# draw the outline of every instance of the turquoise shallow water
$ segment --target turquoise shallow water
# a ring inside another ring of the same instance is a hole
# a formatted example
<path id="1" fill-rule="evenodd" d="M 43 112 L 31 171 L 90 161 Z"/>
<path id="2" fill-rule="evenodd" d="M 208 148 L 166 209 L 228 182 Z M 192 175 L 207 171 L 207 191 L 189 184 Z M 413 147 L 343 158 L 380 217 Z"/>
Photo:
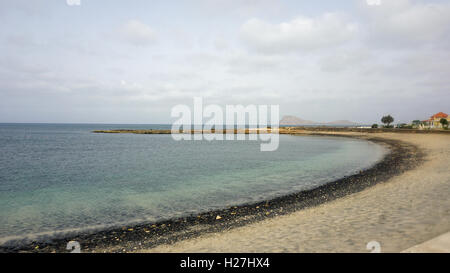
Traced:
<path id="1" fill-rule="evenodd" d="M 169 125 L 108 125 L 30 124 L 0 124 L 0 244 L 12 239 L 43 234 L 50 236 L 58 232 L 62 232 L 159 220 L 272 198 L 293 192 L 310 189 L 369 167 L 381 159 L 386 152 L 381 146 L 361 140 L 331 137 L 281 136 L 279 149 L 275 152 L 260 152 L 260 143 L 256 141 L 175 141 L 168 135 L 98 134 L 90 133 L 96 129 L 128 128 L 132 129 L 141 128 L 168 129 Z"/>

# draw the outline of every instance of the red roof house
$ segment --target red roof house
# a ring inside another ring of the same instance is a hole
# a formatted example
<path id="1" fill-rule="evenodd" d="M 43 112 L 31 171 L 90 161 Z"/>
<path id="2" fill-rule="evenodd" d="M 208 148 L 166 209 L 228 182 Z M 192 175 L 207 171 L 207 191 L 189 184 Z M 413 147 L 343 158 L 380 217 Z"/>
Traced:
<path id="1" fill-rule="evenodd" d="M 442 118 L 448 118 L 448 114 L 441 112 L 440 112 L 436 114 L 431 117 L 431 119 L 436 120 L 434 119 L 438 119 L 440 120 Z"/>
<path id="2" fill-rule="evenodd" d="M 426 120 L 426 124 L 430 125 L 433 128 L 441 128 L 442 126 L 442 124 L 440 122 L 441 119 L 448 119 L 446 120 L 450 121 L 448 114 L 441 112 L 438 113 L 430 117 L 430 118 L 427 122 Z"/>

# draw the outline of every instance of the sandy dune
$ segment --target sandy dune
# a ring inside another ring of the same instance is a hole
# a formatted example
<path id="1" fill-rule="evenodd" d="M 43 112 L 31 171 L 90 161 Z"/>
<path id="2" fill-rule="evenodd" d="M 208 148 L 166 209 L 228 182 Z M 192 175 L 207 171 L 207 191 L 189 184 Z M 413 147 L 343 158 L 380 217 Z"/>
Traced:
<path id="1" fill-rule="evenodd" d="M 287 215 L 269 219 L 242 227 L 219 233 L 208 234 L 171 245 L 163 245 L 147 250 L 149 252 L 368 252 L 366 246 L 369 241 L 376 241 L 380 243 L 382 252 L 399 252 L 431 239 L 450 230 L 450 135 L 438 134 L 410 134 L 378 133 L 372 135 L 409 142 L 422 148 L 426 153 L 426 162 L 419 167 L 391 179 L 386 183 L 379 184 L 363 191 L 319 206 L 298 211 Z"/>

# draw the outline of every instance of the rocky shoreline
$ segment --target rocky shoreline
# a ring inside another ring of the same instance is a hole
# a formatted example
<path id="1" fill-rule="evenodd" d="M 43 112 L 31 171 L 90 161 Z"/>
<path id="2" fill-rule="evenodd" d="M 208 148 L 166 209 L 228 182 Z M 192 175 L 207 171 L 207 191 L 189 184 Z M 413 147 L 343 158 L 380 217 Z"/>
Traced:
<path id="1" fill-rule="evenodd" d="M 0 247 L 0 252 L 68 252 L 66 248 L 67 242 L 72 240 L 80 243 L 82 252 L 138 252 L 145 249 L 149 249 L 162 244 L 169 244 L 208 233 L 223 231 L 242 226 L 269 218 L 288 214 L 295 211 L 325 203 L 363 190 L 376 184 L 384 182 L 393 177 L 416 167 L 424 161 L 424 152 L 416 146 L 401 141 L 379 138 L 375 136 L 358 137 L 387 146 L 390 150 L 384 159 L 369 169 L 361 171 L 360 173 L 331 182 L 312 190 L 304 191 L 253 204 L 247 204 L 228 208 L 155 223 L 148 223 L 118 228 L 113 228 L 95 232 L 88 232 L 56 239 L 45 242 L 33 242 L 25 245 L 13 247 Z"/>

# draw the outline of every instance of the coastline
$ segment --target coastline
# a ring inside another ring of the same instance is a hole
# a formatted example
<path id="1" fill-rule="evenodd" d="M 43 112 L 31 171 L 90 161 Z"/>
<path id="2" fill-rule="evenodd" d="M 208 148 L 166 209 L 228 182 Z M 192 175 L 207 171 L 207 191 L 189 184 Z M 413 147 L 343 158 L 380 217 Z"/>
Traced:
<path id="1" fill-rule="evenodd" d="M 171 245 L 163 245 L 148 249 L 142 252 L 185 252 L 189 253 L 204 252 L 236 252 L 250 253 L 255 252 L 274 253 L 329 253 L 356 252 L 367 253 L 371 251 L 366 247 L 369 242 L 376 241 L 381 247 L 380 252 L 401 252 L 433 239 L 450 231 L 450 174 L 449 170 L 450 154 L 450 136 L 443 134 L 428 134 L 364 133 L 346 132 L 345 135 L 367 138 L 376 137 L 396 141 L 417 147 L 419 154 L 416 166 L 401 166 L 398 172 L 383 183 L 377 183 L 358 192 L 343 197 L 277 217 L 223 232 L 203 235 L 197 238 L 181 241 Z M 325 135 L 337 134 L 330 129 Z M 304 132 L 306 134 L 316 132 Z"/>
<path id="2" fill-rule="evenodd" d="M 416 146 L 395 140 L 369 136 L 357 136 L 353 135 L 347 137 L 356 137 L 379 143 L 388 146 L 391 152 L 386 155 L 384 159 L 371 168 L 354 175 L 331 182 L 312 190 L 300 192 L 253 204 L 247 204 L 166 221 L 108 229 L 96 232 L 64 237 L 47 242 L 36 242 L 20 247 L 1 247 L 0 252 L 68 252 L 65 248 L 68 241 L 73 240 L 80 242 L 83 252 L 144 252 L 159 246 L 169 246 L 175 243 L 197 238 L 207 234 L 219 233 L 282 216 L 289 215 L 297 211 L 320 205 L 364 190 L 369 187 L 376 185 L 417 166 L 423 161 L 423 151 Z M 324 135 L 316 132 L 300 132 L 293 134 Z M 327 133 L 327 136 L 335 135 L 342 137 L 342 134 Z"/>

